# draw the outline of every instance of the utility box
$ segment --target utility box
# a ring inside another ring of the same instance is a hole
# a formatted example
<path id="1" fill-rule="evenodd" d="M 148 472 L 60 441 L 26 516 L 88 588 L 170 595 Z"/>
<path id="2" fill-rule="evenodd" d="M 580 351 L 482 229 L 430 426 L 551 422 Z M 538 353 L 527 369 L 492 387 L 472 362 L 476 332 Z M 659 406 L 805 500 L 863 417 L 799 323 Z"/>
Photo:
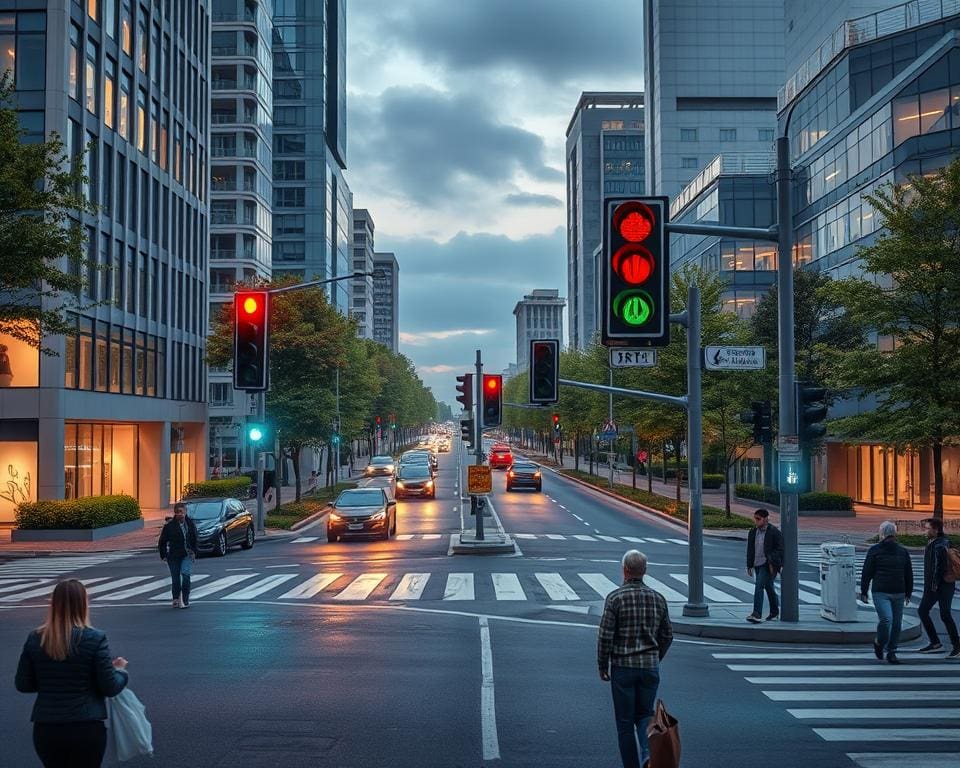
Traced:
<path id="1" fill-rule="evenodd" d="M 857 621 L 855 547 L 848 543 L 828 542 L 821 545 L 820 575 L 822 604 L 820 613 L 823 618 L 836 622 L 852 622 Z"/>

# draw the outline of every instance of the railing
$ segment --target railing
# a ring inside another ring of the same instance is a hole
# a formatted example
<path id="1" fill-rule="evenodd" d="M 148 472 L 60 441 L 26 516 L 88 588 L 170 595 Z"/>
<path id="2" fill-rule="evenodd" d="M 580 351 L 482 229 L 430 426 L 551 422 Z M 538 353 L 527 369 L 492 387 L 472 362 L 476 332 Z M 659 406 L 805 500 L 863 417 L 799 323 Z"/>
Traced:
<path id="1" fill-rule="evenodd" d="M 255 191 L 255 184 L 251 181 L 244 181 L 241 183 L 234 181 L 228 181 L 224 182 L 213 182 L 211 185 L 211 191 L 216 192 L 230 192 L 241 191 L 250 192 Z"/>
<path id="2" fill-rule="evenodd" d="M 218 22 L 243 21 L 252 22 L 256 22 L 256 13 L 248 9 L 244 9 L 242 13 L 237 11 L 225 11 L 213 13 L 213 21 Z"/>
<path id="3" fill-rule="evenodd" d="M 221 282 L 211 282 L 209 285 L 209 290 L 211 294 L 226 294 L 233 293 L 236 287 L 236 282 L 231 282 L 227 283 Z"/>
<path id="4" fill-rule="evenodd" d="M 214 146 L 211 151 L 212 157 L 218 158 L 229 157 L 256 158 L 256 153 L 255 149 L 249 148 L 240 148 L 232 147 Z"/>
<path id="5" fill-rule="evenodd" d="M 212 82 L 212 90 L 237 90 L 237 80 L 214 79 Z"/>
<path id="6" fill-rule="evenodd" d="M 775 159 L 773 153 L 755 152 L 751 153 L 727 153 L 716 156 L 681 192 L 671 203 L 671 217 L 676 218 L 683 209 L 714 181 L 721 175 L 754 175 L 770 173 L 774 168 Z"/>
<path id="7" fill-rule="evenodd" d="M 238 123 L 237 113 L 212 113 L 211 116 L 213 124 L 219 124 Z"/>
<path id="8" fill-rule="evenodd" d="M 911 1 L 859 18 L 843 22 L 799 68 L 778 91 L 778 112 L 783 110 L 804 88 L 847 48 L 926 24 L 960 13 L 960 0 L 909 0 Z"/>

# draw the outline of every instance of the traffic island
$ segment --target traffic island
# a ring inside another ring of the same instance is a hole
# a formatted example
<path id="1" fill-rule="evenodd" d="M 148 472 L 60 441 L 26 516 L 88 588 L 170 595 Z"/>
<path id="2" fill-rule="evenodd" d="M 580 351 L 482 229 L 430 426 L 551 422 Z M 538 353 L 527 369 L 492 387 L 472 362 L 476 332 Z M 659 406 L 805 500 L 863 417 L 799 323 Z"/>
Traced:
<path id="1" fill-rule="evenodd" d="M 709 617 L 684 617 L 682 604 L 670 604 L 670 616 L 675 634 L 705 638 L 799 644 L 870 645 L 876 636 L 877 616 L 873 611 L 858 611 L 854 622 L 832 622 L 821 617 L 819 605 L 799 606 L 799 622 L 767 621 L 760 624 L 751 624 L 746 621 L 746 616 L 752 612 L 752 603 L 720 605 L 711 604 Z M 904 616 L 901 635 L 901 642 L 914 640 L 920 637 L 922 627 L 915 617 Z"/>
<path id="2" fill-rule="evenodd" d="M 517 554 L 517 549 L 512 537 L 508 534 L 495 531 L 485 532 L 483 540 L 477 538 L 475 532 L 464 531 L 460 533 L 451 535 L 449 554 Z"/>

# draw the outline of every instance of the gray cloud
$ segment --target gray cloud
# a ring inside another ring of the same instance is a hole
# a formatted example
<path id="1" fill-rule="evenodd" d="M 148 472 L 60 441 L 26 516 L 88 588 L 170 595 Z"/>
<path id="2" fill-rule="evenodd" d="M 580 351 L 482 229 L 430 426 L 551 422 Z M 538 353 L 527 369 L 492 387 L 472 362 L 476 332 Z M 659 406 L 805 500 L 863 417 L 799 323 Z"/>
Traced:
<path id="1" fill-rule="evenodd" d="M 553 195 L 529 193 L 514 193 L 506 195 L 503 199 L 503 202 L 511 206 L 532 207 L 563 207 L 563 201 Z"/>

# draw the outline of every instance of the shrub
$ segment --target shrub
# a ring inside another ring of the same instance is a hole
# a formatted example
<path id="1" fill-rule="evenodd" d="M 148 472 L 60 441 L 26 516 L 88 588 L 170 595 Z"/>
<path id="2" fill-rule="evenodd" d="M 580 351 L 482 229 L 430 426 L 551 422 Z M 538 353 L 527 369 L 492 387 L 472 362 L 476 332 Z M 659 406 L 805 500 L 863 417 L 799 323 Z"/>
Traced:
<path id="1" fill-rule="evenodd" d="M 735 496 L 773 504 L 779 504 L 780 497 L 779 492 L 775 489 L 757 484 L 735 484 Z"/>
<path id="2" fill-rule="evenodd" d="M 135 498 L 125 495 L 95 496 L 66 500 L 45 500 L 21 503 L 16 509 L 15 516 L 18 527 L 22 529 L 93 529 L 141 519 L 141 510 L 138 502 Z"/>
<path id="3" fill-rule="evenodd" d="M 853 499 L 849 496 L 843 494 L 832 492 L 810 492 L 799 495 L 799 510 L 806 510 L 833 511 L 848 511 L 853 509 Z"/>
<path id="4" fill-rule="evenodd" d="M 210 480 L 186 484 L 183 496 L 184 499 L 212 497 L 231 497 L 243 499 L 247 498 L 250 481 L 246 476 L 215 480 Z"/>
<path id="5" fill-rule="evenodd" d="M 718 489 L 723 485 L 724 477 L 722 474 L 704 474 L 702 481 L 702 489 Z"/>

